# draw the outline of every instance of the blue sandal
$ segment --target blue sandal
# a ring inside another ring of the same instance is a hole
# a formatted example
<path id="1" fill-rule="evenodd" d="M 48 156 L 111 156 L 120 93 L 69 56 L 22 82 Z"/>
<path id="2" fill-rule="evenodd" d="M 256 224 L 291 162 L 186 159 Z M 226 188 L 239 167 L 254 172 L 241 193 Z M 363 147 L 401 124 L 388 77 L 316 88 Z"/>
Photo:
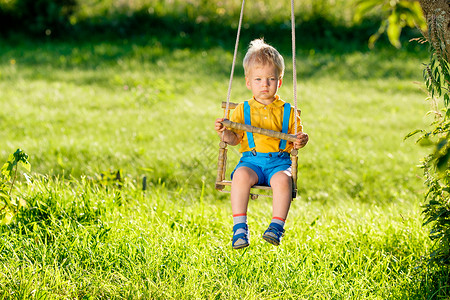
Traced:
<path id="1" fill-rule="evenodd" d="M 264 240 L 276 246 L 278 246 L 280 243 L 281 239 L 284 234 L 284 230 L 280 225 L 272 223 L 264 233 L 262 237 L 263 237 Z"/>
<path id="2" fill-rule="evenodd" d="M 233 226 L 233 232 L 232 245 L 233 249 L 240 249 L 249 246 L 248 228 L 247 224 L 243 223 L 240 223 Z M 246 231 L 238 234 L 235 234 L 238 229 L 243 229 Z"/>

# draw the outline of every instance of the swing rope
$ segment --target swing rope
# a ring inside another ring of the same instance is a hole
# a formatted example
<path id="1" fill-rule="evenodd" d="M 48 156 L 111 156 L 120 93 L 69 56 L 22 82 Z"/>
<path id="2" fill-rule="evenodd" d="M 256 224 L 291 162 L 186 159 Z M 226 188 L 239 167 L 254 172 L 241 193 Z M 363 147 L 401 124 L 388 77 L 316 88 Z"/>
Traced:
<path id="1" fill-rule="evenodd" d="M 294 0 L 291 0 L 291 25 L 292 47 L 292 52 L 293 74 L 293 96 L 294 108 L 295 115 L 297 112 L 297 80 L 296 61 L 296 48 L 295 43 L 296 45 L 295 32 L 295 21 L 294 4 Z M 298 116 L 294 115 L 295 121 L 295 135 L 297 135 L 297 117 Z"/>
<path id="2" fill-rule="evenodd" d="M 295 112 L 297 112 L 297 82 L 296 59 L 296 53 L 295 22 L 295 11 L 294 0 L 291 0 L 291 26 L 292 48 L 292 52 L 293 74 L 293 100 Z M 242 2 L 239 20 L 236 39 L 231 70 L 228 88 L 226 104 L 224 115 L 224 118 L 227 118 L 229 111 L 229 106 L 230 102 L 232 85 L 235 67 L 241 30 L 244 10 L 245 0 L 242 0 Z M 295 116 L 295 136 L 297 133 L 297 119 Z"/>
<path id="3" fill-rule="evenodd" d="M 243 17 L 245 2 L 245 0 L 242 1 L 242 2 L 239 21 L 237 33 L 234 50 L 233 59 L 230 77 L 227 95 L 227 98 L 225 112 L 224 118 L 228 118 L 227 117 L 229 113 L 229 106 L 231 94 L 231 91 L 236 60 L 237 55 L 240 36 L 240 32 L 241 30 Z M 222 138 L 223 140 L 223 136 L 222 134 Z"/>

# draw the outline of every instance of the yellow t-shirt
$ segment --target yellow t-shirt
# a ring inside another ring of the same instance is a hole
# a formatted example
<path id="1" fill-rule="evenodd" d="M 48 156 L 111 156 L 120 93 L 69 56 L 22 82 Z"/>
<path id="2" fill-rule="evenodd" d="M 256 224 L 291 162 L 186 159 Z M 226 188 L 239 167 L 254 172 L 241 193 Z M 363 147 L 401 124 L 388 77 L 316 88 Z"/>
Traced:
<path id="1" fill-rule="evenodd" d="M 284 107 L 285 102 L 277 95 L 275 100 L 271 104 L 267 105 L 262 104 L 254 99 L 248 100 L 251 112 L 251 126 L 282 132 L 282 128 Z M 254 140 L 257 152 L 265 153 L 272 152 L 278 152 L 279 150 L 280 139 L 266 136 L 261 134 L 253 133 Z M 291 107 L 288 134 L 295 134 L 295 121 L 293 117 L 294 113 L 297 117 L 297 132 L 302 132 L 302 127 L 300 117 L 293 107 Z M 233 112 L 230 119 L 232 122 L 245 123 L 244 114 L 244 103 L 240 103 Z M 237 133 L 241 143 L 240 152 L 252 151 L 250 150 L 248 143 L 247 135 L 245 131 L 231 129 Z M 285 152 L 290 152 L 293 146 L 291 142 L 288 141 L 286 147 Z"/>

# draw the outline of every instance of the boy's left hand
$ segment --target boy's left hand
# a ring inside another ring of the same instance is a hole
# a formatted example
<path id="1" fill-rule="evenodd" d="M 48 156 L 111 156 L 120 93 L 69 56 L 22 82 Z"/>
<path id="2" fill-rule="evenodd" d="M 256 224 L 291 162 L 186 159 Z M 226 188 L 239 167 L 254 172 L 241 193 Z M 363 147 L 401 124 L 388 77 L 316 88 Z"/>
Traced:
<path id="1" fill-rule="evenodd" d="M 309 138 L 308 134 L 302 132 L 298 132 L 300 133 L 297 133 L 297 141 L 293 143 L 294 149 L 299 149 L 304 147 L 307 143 L 309 139 Z"/>

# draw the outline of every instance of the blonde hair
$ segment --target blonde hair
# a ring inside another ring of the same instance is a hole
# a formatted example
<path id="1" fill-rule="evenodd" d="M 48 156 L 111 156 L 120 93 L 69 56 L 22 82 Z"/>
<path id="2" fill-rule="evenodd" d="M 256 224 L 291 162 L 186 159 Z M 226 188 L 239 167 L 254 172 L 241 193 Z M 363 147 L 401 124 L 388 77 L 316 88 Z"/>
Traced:
<path id="1" fill-rule="evenodd" d="M 282 78 L 284 74 L 285 65 L 284 64 L 284 60 L 280 53 L 273 47 L 264 42 L 262 38 L 260 39 L 256 39 L 250 42 L 249 48 L 244 58 L 243 62 L 244 72 L 247 77 L 250 68 L 255 65 L 274 65 L 277 69 L 280 78 Z"/>

